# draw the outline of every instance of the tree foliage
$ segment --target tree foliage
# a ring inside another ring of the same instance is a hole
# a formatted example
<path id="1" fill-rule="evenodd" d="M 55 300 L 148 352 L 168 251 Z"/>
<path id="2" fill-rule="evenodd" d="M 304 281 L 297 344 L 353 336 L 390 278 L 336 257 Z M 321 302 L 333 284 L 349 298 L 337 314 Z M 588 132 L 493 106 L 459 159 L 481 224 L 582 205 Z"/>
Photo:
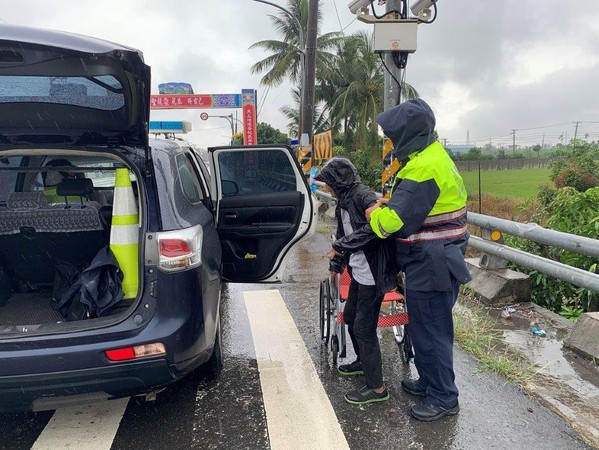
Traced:
<path id="1" fill-rule="evenodd" d="M 347 36 L 335 32 L 317 36 L 316 46 L 316 73 L 314 121 L 312 125 L 315 132 L 331 129 L 334 135 L 342 137 L 344 146 L 348 149 L 372 152 L 373 157 L 381 152 L 376 147 L 378 139 L 378 127 L 374 120 L 375 115 L 383 110 L 383 66 L 379 55 L 374 54 L 371 35 L 362 32 Z M 293 135 L 298 135 L 300 102 L 298 88 L 301 78 L 301 48 L 297 23 L 283 11 L 271 16 L 275 30 L 281 39 L 258 41 L 249 48 L 267 51 L 268 56 L 257 62 L 251 67 L 252 73 L 263 73 L 261 84 L 265 86 L 278 86 L 287 78 L 293 83 L 294 105 L 284 106 L 280 111 L 289 119 L 288 130 Z M 308 0 L 288 0 L 288 9 L 300 22 L 305 36 L 307 32 Z M 413 87 L 402 81 L 402 92 L 405 99 L 417 97 L 418 93 Z"/>
<path id="2" fill-rule="evenodd" d="M 290 140 L 289 136 L 277 129 L 266 123 L 259 123 L 257 126 L 257 140 L 258 144 L 283 144 L 290 145 Z M 239 133 L 235 135 L 233 140 L 235 145 L 243 145 L 243 133 Z"/>
<path id="3" fill-rule="evenodd" d="M 378 160 L 365 151 L 349 151 L 341 146 L 333 147 L 333 154 L 336 156 L 342 156 L 348 158 L 354 165 L 360 175 L 362 183 L 368 186 L 377 192 L 381 192 L 381 184 L 382 162 L 380 158 Z"/>
<path id="4" fill-rule="evenodd" d="M 599 234 L 599 187 L 591 188 L 584 192 L 580 192 L 572 187 L 561 188 L 556 190 L 546 187 L 540 190 L 536 205 L 525 204 L 524 208 L 535 211 L 531 220 L 535 222 L 554 230 L 596 239 Z M 597 296 L 590 291 L 583 289 L 528 268 L 518 266 L 517 270 L 529 274 L 532 282 L 532 301 L 557 313 L 562 313 L 571 318 L 577 317 L 576 312 L 597 311 Z M 511 246 L 576 268 L 597 273 L 597 260 L 587 256 L 523 239 L 510 236 L 507 241 Z"/>
<path id="5" fill-rule="evenodd" d="M 261 49 L 271 54 L 256 63 L 250 68 L 252 73 L 264 73 L 260 83 L 265 86 L 278 86 L 287 78 L 294 82 L 298 87 L 301 79 L 301 55 L 303 50 L 300 45 L 300 34 L 295 20 L 283 11 L 279 11 L 276 15 L 269 15 L 275 30 L 282 38 L 282 40 L 265 40 L 254 43 L 249 49 Z M 328 52 L 340 37 L 340 33 L 332 32 L 317 37 L 316 68 L 328 65 L 335 55 Z M 308 8 L 308 0 L 289 0 L 287 8 L 298 20 L 303 29 L 303 35 L 307 36 Z M 321 21 L 321 15 L 319 11 L 318 23 Z"/>
<path id="6" fill-rule="evenodd" d="M 571 187 L 580 192 L 584 192 L 588 189 L 599 185 L 599 150 L 595 144 L 577 140 L 571 143 L 568 151 L 557 159 L 551 166 L 551 179 L 558 188 L 567 187 Z"/>

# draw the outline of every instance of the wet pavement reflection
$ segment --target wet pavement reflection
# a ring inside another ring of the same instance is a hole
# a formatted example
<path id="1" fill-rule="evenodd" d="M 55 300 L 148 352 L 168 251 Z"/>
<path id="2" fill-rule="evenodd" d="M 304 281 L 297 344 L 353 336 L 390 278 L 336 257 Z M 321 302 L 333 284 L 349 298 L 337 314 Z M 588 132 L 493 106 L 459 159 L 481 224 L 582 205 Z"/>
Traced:
<path id="1" fill-rule="evenodd" d="M 523 394 L 518 387 L 495 374 L 483 371 L 473 358 L 459 349 L 455 350 L 456 381 L 460 391 L 460 402 L 462 410 L 458 416 L 445 418 L 433 423 L 418 422 L 409 416 L 409 407 L 419 400 L 401 391 L 400 382 L 405 376 L 416 376 L 413 364 L 406 365 L 403 361 L 390 329 L 379 329 L 383 359 L 383 372 L 392 399 L 385 403 L 362 406 L 348 405 L 343 399 L 344 393 L 361 385 L 362 379 L 341 377 L 333 366 L 331 353 L 320 341 L 318 302 L 320 280 L 327 276 L 328 263 L 325 254 L 330 245 L 328 237 L 323 234 L 317 234 L 290 254 L 285 282 L 271 287 L 280 291 L 302 337 L 351 448 L 426 449 L 470 449 L 493 448 L 525 449 L 538 448 L 588 448 L 577 437 L 576 433 L 559 418 L 535 401 Z M 236 301 L 246 290 L 265 290 L 265 285 L 238 285 L 230 284 L 225 298 L 225 314 L 228 331 L 225 346 L 227 354 L 233 358 L 252 357 L 251 335 L 243 310 L 243 302 Z M 348 356 L 344 362 L 353 361 L 350 343 Z"/>

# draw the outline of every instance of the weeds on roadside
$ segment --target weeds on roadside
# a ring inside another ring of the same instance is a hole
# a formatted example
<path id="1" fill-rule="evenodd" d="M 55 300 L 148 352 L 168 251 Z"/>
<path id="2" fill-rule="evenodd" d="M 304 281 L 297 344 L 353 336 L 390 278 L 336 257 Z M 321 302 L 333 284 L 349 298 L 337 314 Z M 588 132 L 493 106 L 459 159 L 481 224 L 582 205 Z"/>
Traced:
<path id="1" fill-rule="evenodd" d="M 475 356 L 485 369 L 495 372 L 524 387 L 535 373 L 532 366 L 523 355 L 503 344 L 498 331 L 494 329 L 492 320 L 481 311 L 458 304 L 454 310 L 454 322 L 455 340 L 462 348 Z"/>

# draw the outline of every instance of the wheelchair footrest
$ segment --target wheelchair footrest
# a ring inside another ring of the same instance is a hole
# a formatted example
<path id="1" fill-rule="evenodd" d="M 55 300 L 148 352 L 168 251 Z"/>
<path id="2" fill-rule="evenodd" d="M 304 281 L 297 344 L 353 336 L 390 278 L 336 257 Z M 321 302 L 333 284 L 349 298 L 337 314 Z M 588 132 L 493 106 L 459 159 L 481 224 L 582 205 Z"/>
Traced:
<path id="1" fill-rule="evenodd" d="M 402 312 L 400 313 L 387 315 L 383 316 L 379 316 L 377 327 L 389 327 L 407 325 L 409 321 L 407 312 Z"/>
<path id="2" fill-rule="evenodd" d="M 409 323 L 408 316 L 408 312 L 401 312 L 401 313 L 379 316 L 378 320 L 377 327 L 389 327 L 405 325 Z M 341 324 L 345 323 L 344 321 L 343 312 L 338 312 L 337 322 Z"/>

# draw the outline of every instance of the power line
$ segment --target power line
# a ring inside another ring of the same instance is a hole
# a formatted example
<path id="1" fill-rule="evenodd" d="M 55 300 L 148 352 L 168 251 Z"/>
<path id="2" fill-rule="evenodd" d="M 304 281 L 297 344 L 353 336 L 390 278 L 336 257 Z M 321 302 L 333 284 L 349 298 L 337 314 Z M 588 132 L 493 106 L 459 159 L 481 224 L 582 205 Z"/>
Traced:
<path id="1" fill-rule="evenodd" d="M 337 10 L 337 5 L 335 1 L 333 1 L 333 3 L 335 10 L 336 15 L 340 28 L 340 32 L 343 33 L 344 29 L 341 22 L 339 15 L 338 8 Z"/>
<path id="2" fill-rule="evenodd" d="M 541 126 L 536 127 L 524 128 L 516 129 L 516 131 L 534 130 L 537 129 L 549 128 L 559 126 L 569 125 L 573 122 L 567 122 L 563 123 L 551 125 Z"/>

